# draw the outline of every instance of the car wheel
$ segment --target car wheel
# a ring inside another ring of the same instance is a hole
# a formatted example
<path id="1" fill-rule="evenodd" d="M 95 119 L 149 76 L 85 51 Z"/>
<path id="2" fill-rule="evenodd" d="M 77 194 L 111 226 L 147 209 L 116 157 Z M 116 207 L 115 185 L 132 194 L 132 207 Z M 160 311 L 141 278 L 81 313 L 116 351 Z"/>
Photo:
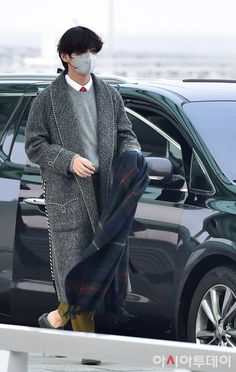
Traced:
<path id="1" fill-rule="evenodd" d="M 188 320 L 188 331 L 187 335 L 188 341 L 203 344 L 208 344 L 221 346 L 236 347 L 236 266 L 220 266 L 222 267 L 217 267 L 208 272 L 202 279 L 196 289 L 191 302 Z"/>

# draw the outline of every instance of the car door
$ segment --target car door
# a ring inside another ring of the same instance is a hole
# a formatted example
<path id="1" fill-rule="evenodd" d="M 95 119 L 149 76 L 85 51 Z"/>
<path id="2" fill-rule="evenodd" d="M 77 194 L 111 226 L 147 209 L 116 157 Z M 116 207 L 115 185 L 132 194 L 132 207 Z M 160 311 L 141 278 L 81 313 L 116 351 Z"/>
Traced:
<path id="1" fill-rule="evenodd" d="M 25 127 L 33 97 L 29 97 L 28 101 L 23 114 L 15 131 L 13 143 L 9 156 L 9 162 L 8 166 L 12 169 L 21 169 L 21 176 L 19 180 L 19 194 L 17 206 L 13 268 L 13 272 L 11 290 L 11 310 L 14 320 L 18 322 L 24 322 L 27 318 L 27 323 L 34 323 L 37 316 L 52 306 L 56 306 L 57 303 L 54 289 L 51 278 L 50 265 L 48 232 L 42 183 L 39 166 L 30 162 L 25 152 L 24 141 L 25 143 Z"/>
<path id="2" fill-rule="evenodd" d="M 12 141 L 12 129 L 17 123 L 21 115 L 25 105 L 25 101 L 22 93 L 9 93 L 6 87 L 3 91 L 0 92 L 0 310 L 1 316 L 10 316 L 10 305 L 9 296 L 12 279 L 13 264 L 14 242 L 15 227 L 16 221 L 17 202 L 20 188 L 19 173 L 12 173 L 8 166 L 7 161 L 9 154 Z"/>
<path id="3" fill-rule="evenodd" d="M 159 180 L 154 177 L 150 177 L 150 182 L 138 205 L 129 239 L 130 251 L 130 277 L 131 291 L 128 296 L 127 301 L 128 308 L 133 312 L 140 315 L 147 315 L 150 320 L 153 316 L 159 319 L 164 327 L 170 320 L 173 310 L 173 301 L 174 281 L 176 265 L 176 252 L 179 240 L 180 226 L 183 212 L 182 207 L 187 196 L 187 190 L 185 178 L 181 147 L 179 143 L 172 139 L 165 131 L 161 129 L 146 116 L 144 116 L 130 108 L 126 108 L 126 112 L 132 123 L 133 130 L 136 134 L 142 150 L 143 155 L 147 158 L 150 156 L 169 158 L 174 166 L 174 173 L 175 181 L 167 187 L 160 186 Z"/>

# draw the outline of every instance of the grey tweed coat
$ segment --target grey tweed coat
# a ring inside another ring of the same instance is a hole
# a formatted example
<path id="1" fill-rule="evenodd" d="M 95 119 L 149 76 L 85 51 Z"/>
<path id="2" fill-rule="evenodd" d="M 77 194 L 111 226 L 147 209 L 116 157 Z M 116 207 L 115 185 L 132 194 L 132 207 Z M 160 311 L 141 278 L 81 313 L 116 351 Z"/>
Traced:
<path id="1" fill-rule="evenodd" d="M 52 279 L 54 283 L 57 296 L 59 301 L 66 301 L 64 285 L 66 275 L 78 261 L 92 240 L 95 233 L 99 214 L 91 177 L 83 178 L 69 171 L 69 166 L 73 156 L 77 154 L 87 157 L 84 151 L 83 140 L 70 97 L 67 91 L 67 85 L 64 71 L 33 101 L 26 127 L 26 136 L 25 149 L 29 159 L 40 167 L 45 194 L 46 209 L 48 220 L 49 243 Z M 92 73 L 97 105 L 97 127 L 99 162 L 99 205 L 102 206 L 109 193 L 112 183 L 114 166 L 117 156 L 123 152 L 133 149 L 140 150 L 140 146 L 134 133 L 130 122 L 124 110 L 123 100 L 117 90 Z"/>

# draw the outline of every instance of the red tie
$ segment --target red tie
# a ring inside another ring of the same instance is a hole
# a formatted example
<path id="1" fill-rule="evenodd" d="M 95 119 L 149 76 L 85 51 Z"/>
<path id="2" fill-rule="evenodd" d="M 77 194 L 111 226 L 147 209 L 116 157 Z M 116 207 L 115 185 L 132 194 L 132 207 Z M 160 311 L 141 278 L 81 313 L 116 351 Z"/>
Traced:
<path id="1" fill-rule="evenodd" d="M 84 87 L 81 87 L 80 90 L 82 92 L 86 92 L 88 90 Z"/>

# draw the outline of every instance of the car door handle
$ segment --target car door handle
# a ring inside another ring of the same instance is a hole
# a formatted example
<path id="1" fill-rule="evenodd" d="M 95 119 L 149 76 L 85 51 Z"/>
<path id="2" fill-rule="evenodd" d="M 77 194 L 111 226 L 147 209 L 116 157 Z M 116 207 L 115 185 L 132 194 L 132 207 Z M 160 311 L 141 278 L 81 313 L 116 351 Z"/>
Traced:
<path id="1" fill-rule="evenodd" d="M 25 202 L 32 205 L 44 206 L 45 204 L 45 199 L 41 198 L 27 198 L 23 200 L 25 201 L 23 202 Z"/>

